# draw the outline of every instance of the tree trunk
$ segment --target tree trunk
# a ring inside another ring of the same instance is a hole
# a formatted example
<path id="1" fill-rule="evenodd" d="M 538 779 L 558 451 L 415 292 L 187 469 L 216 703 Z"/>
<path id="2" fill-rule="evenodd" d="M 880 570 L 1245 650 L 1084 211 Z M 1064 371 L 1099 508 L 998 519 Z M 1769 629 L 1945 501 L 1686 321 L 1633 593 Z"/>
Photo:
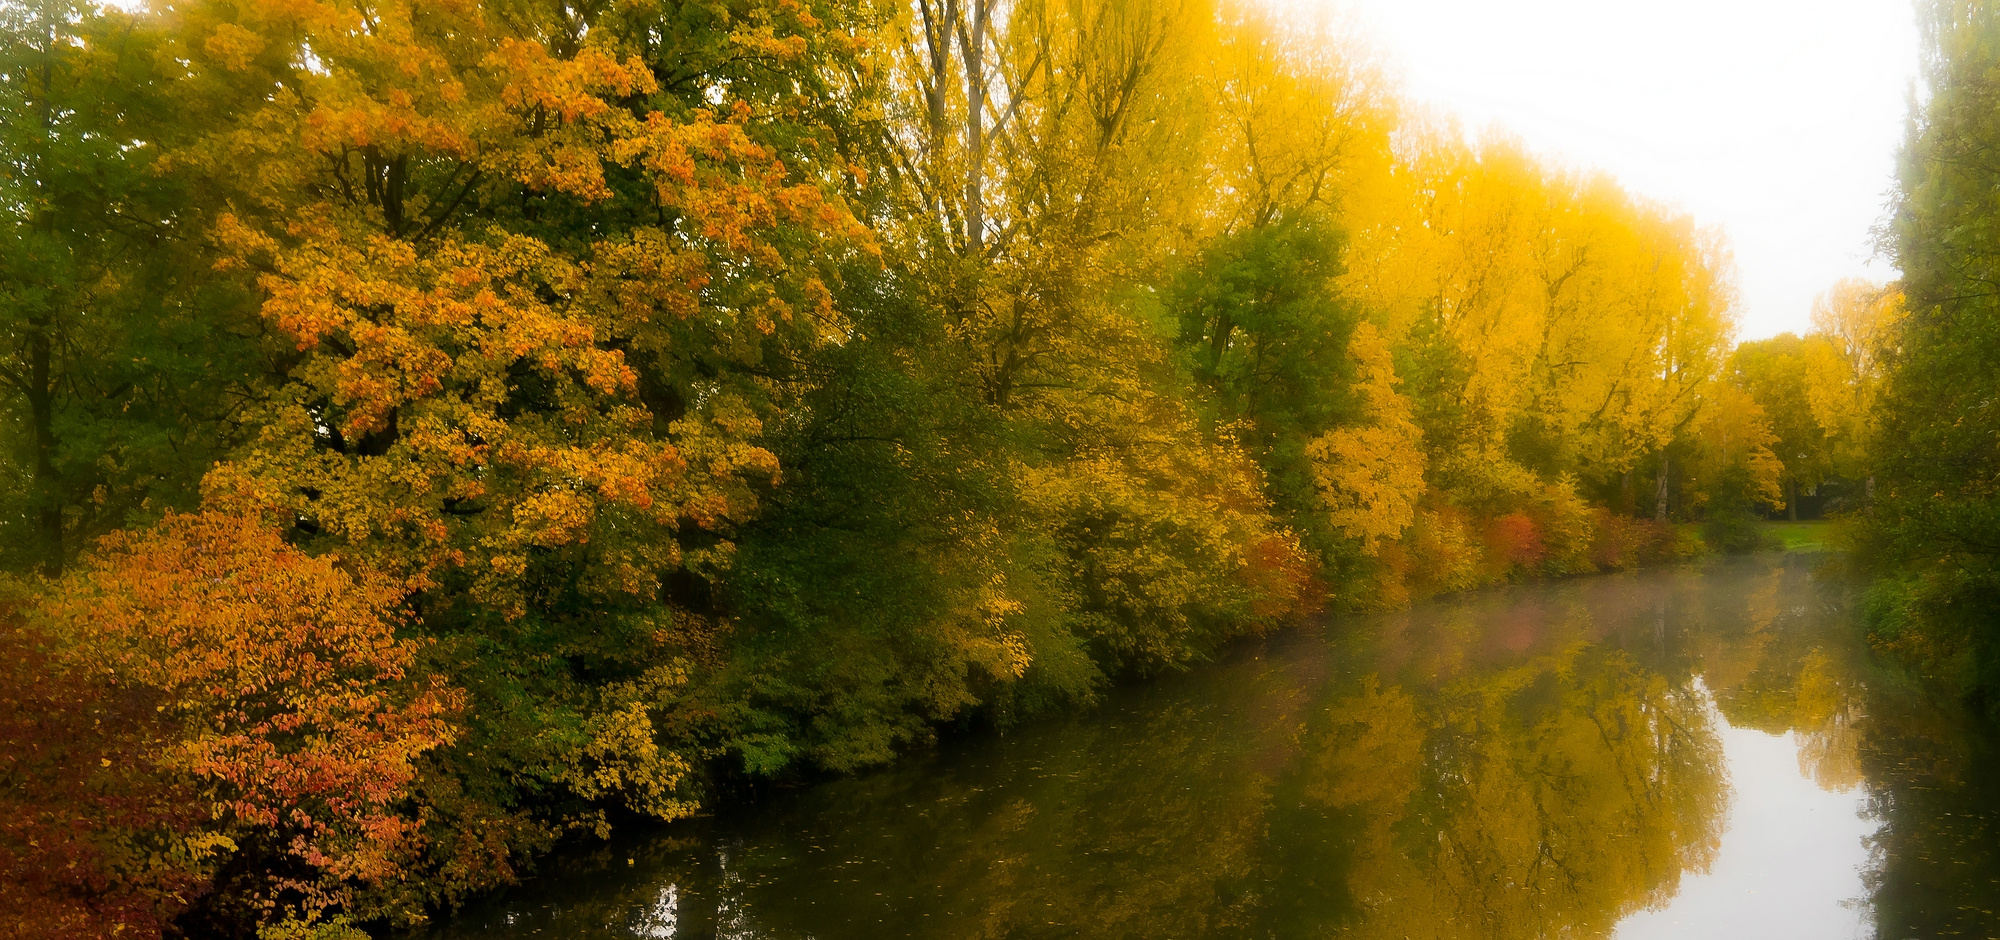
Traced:
<path id="1" fill-rule="evenodd" d="M 1798 488 L 1796 479 L 1787 479 L 1787 504 L 1788 520 L 1792 522 L 1798 522 L 1798 512 L 1797 508 L 1798 496 Z"/>
<path id="2" fill-rule="evenodd" d="M 1636 514 L 1636 498 L 1633 471 L 1629 467 L 1622 474 L 1620 484 L 1619 511 L 1621 515 L 1629 518 Z"/>
<path id="3" fill-rule="evenodd" d="M 1656 499 L 1654 511 L 1654 519 L 1658 522 L 1666 522 L 1669 514 L 1669 492 L 1670 458 L 1662 455 L 1656 483 Z"/>
<path id="4" fill-rule="evenodd" d="M 946 104 L 946 82 L 948 78 L 949 49 L 958 14 L 955 0 L 946 0 L 940 17 L 933 21 L 931 8 L 928 3 L 921 6 L 931 67 L 928 101 L 929 115 L 934 148 L 931 156 L 936 157 L 935 143 L 945 137 L 947 129 Z"/>
<path id="5" fill-rule="evenodd" d="M 1221 373 L 1221 365 L 1228 348 L 1229 342 L 1234 326 L 1232 318 L 1226 309 L 1218 314 L 1216 325 L 1210 338 L 1211 356 L 1211 365 L 1218 378 Z"/>
<path id="6" fill-rule="evenodd" d="M 57 443 L 54 431 L 53 415 L 56 384 L 52 359 L 54 320 L 52 309 L 40 319 L 31 321 L 27 345 L 28 394 L 35 447 L 33 488 L 35 508 L 35 526 L 44 550 L 43 571 L 50 577 L 60 576 L 63 566 L 63 509 L 53 463 Z M 45 143 L 54 137 L 55 111 L 52 88 L 53 61 L 60 35 L 53 4 L 38 5 L 42 20 L 36 25 L 46 38 L 40 69 L 39 95 Z M 33 212 L 32 225 L 39 230 L 53 233 L 54 215 L 46 206 Z M 31 171 L 41 187 L 48 185 L 39 159 Z"/>
<path id="7" fill-rule="evenodd" d="M 969 42 L 963 50 L 966 71 L 967 99 L 967 114 L 966 118 L 967 172 L 965 187 L 965 239 L 968 253 L 976 258 L 983 250 L 983 169 L 984 147 L 983 122 L 986 93 L 983 53 L 991 0 L 973 0 L 972 21 Z"/>
<path id="8" fill-rule="evenodd" d="M 927 99 L 930 132 L 926 142 L 927 172 L 938 173 L 951 129 L 948 119 L 946 90 L 949 77 L 949 60 L 952 37 L 958 17 L 957 0 L 946 0 L 941 12 L 936 13 L 929 3 L 920 4 L 930 65 Z M 928 210 L 933 219 L 943 219 L 946 208 L 942 200 L 943 187 L 928 189 Z"/>
<path id="9" fill-rule="evenodd" d="M 63 509 L 53 463 L 56 441 L 53 424 L 54 389 L 51 342 L 47 330 L 37 329 L 30 335 L 28 343 L 29 401 L 34 441 L 34 475 L 35 525 L 43 552 L 43 571 L 50 577 L 59 577 L 63 567 Z"/>

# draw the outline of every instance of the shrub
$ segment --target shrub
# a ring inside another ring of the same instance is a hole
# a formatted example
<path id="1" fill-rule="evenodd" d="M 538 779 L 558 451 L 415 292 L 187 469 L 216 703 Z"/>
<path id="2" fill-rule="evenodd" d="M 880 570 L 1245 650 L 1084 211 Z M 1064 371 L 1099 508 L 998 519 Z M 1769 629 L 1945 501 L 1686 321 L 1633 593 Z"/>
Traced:
<path id="1" fill-rule="evenodd" d="M 1489 569 L 1497 578 L 1507 578 L 1531 573 L 1538 569 L 1547 554 L 1542 531 L 1533 518 L 1524 513 L 1514 512 L 1493 519 L 1487 524 L 1484 534 Z"/>
<path id="2" fill-rule="evenodd" d="M 94 681 L 76 691 L 113 710 L 151 706 L 143 731 L 115 743 L 143 791 L 185 793 L 202 818 L 137 819 L 138 840 L 171 845 L 187 870 L 213 874 L 225 860 L 236 875 L 186 916 L 221 910 L 225 922 L 296 920 L 309 925 L 345 904 L 350 888 L 393 880 L 418 847 L 417 822 L 405 811 L 419 756 L 452 740 L 458 692 L 412 672 L 419 643 L 397 638 L 403 588 L 388 578 L 330 556 L 308 557 L 255 515 L 205 512 L 168 516 L 145 534 L 115 534 L 44 599 L 36 613 L 60 675 L 76 669 Z M 90 840 L 127 838 L 92 820 Z"/>
<path id="3" fill-rule="evenodd" d="M 1587 573 L 1598 569 L 1593 560 L 1593 548 L 1597 540 L 1598 526 L 1597 511 L 1576 494 L 1573 482 L 1567 479 L 1546 488 L 1529 512 L 1541 536 L 1544 551 L 1539 573 L 1556 576 Z"/>
<path id="4" fill-rule="evenodd" d="M 1756 551 L 1767 546 L 1757 517 L 1749 512 L 1725 509 L 1709 513 L 1701 526 L 1702 541 L 1712 550 L 1733 554 L 1743 554 Z"/>

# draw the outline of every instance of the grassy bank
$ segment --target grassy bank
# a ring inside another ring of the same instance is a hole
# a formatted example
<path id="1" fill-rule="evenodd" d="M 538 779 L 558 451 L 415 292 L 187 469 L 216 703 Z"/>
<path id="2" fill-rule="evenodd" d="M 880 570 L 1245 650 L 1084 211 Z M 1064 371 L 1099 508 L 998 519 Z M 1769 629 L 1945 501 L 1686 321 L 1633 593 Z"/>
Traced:
<path id="1" fill-rule="evenodd" d="M 1831 522 L 1820 521 L 1784 522 L 1769 522 L 1764 524 L 1764 536 L 1773 547 L 1792 552 L 1823 552 L 1831 549 Z"/>

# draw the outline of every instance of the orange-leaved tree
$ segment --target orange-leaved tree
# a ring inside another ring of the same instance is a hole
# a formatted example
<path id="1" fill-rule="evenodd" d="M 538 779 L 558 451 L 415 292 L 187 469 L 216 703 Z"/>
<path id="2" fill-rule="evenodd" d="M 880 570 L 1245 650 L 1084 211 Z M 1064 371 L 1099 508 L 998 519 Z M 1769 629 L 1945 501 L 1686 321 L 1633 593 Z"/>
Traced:
<path id="1" fill-rule="evenodd" d="M 232 180 L 236 196 L 213 232 L 227 264 L 249 272 L 285 355 L 281 389 L 263 405 L 257 439 L 226 470 L 230 492 L 249 492 L 296 515 L 305 529 L 362 551 L 425 590 L 449 574 L 483 607 L 517 618 L 546 597 L 549 580 L 587 596 L 653 597 L 662 575 L 686 564 L 685 548 L 713 549 L 715 533 L 748 514 L 779 468 L 758 439 L 772 391 L 737 371 L 772 372 L 783 352 L 845 335 L 828 286 L 832 260 L 871 246 L 836 191 L 848 168 L 800 111 L 801 94 L 755 97 L 744 90 L 783 83 L 860 41 L 798 3 L 755 4 L 723 24 L 669 22 L 675 14 L 610 5 L 551 9 L 316 0 L 304 3 L 194 3 L 171 11 L 189 87 L 210 92 L 219 129 L 170 158 L 175 168 Z"/>
<path id="2" fill-rule="evenodd" d="M 148 733 L 100 761 L 129 760 L 148 786 L 186 790 L 205 818 L 147 836 L 198 876 L 230 875 L 191 917 L 213 914 L 233 923 L 316 918 L 342 904 L 350 887 L 396 878 L 420 838 L 409 801 L 420 755 L 453 740 L 460 693 L 415 668 L 422 641 L 398 638 L 404 589 L 397 580 L 335 556 L 311 556 L 285 543 L 273 526 L 253 513 L 171 514 L 146 533 L 109 535 L 80 568 L 53 589 L 34 614 L 66 664 L 107 685 L 111 707 L 134 700 L 151 705 Z"/>
<path id="3" fill-rule="evenodd" d="M 191 0 L 158 8 L 209 132 L 163 162 L 231 193 L 209 233 L 223 263 L 257 291 L 277 368 L 246 413 L 253 433 L 205 482 L 212 499 L 247 499 L 285 519 L 306 551 L 340 553 L 400 579 L 445 668 L 470 696 L 465 743 L 440 757 L 426 791 L 444 795 L 430 821 L 438 855 L 405 907 L 509 879 L 512 854 L 596 818 L 593 804 L 614 800 L 659 817 L 683 816 L 693 804 L 679 789 L 694 760 L 663 733 L 701 634 L 723 619 L 713 600 L 734 554 L 734 532 L 780 479 L 763 431 L 795 399 L 808 353 L 851 338 L 835 297 L 847 267 L 875 265 L 871 236 L 845 202 L 861 173 L 845 158 L 836 122 L 867 81 L 867 12 L 841 3 L 774 0 L 727 6 L 450 4 Z"/>

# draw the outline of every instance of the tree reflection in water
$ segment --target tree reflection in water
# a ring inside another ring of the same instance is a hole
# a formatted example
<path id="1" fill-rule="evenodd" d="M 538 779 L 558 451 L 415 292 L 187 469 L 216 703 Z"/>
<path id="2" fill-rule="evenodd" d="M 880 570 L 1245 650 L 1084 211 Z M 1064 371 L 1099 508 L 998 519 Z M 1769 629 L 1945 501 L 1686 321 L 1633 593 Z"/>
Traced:
<path id="1" fill-rule="evenodd" d="M 1971 749 L 1965 720 L 1872 675 L 1838 595 L 1814 585 L 1806 562 L 1756 559 L 1491 592 L 1243 646 L 1221 663 L 1107 695 L 1105 709 L 1079 719 L 966 739 L 887 771 L 767 796 L 730 815 L 561 856 L 537 883 L 469 910 L 436 930 L 437 937 L 582 936 L 829 938 L 954 937 L 1601 937 L 1629 913 L 1665 902 L 1716 858 L 1729 805 L 1720 723 L 1797 735 L 1800 771 L 1828 789 L 1864 786 L 1882 823 L 1870 876 L 1885 937 L 1932 935 L 1945 926 L 1992 933 L 1992 914 L 1958 912 L 1967 898 L 1995 899 L 1993 831 L 1937 820 L 1993 804 L 1990 752 Z"/>

